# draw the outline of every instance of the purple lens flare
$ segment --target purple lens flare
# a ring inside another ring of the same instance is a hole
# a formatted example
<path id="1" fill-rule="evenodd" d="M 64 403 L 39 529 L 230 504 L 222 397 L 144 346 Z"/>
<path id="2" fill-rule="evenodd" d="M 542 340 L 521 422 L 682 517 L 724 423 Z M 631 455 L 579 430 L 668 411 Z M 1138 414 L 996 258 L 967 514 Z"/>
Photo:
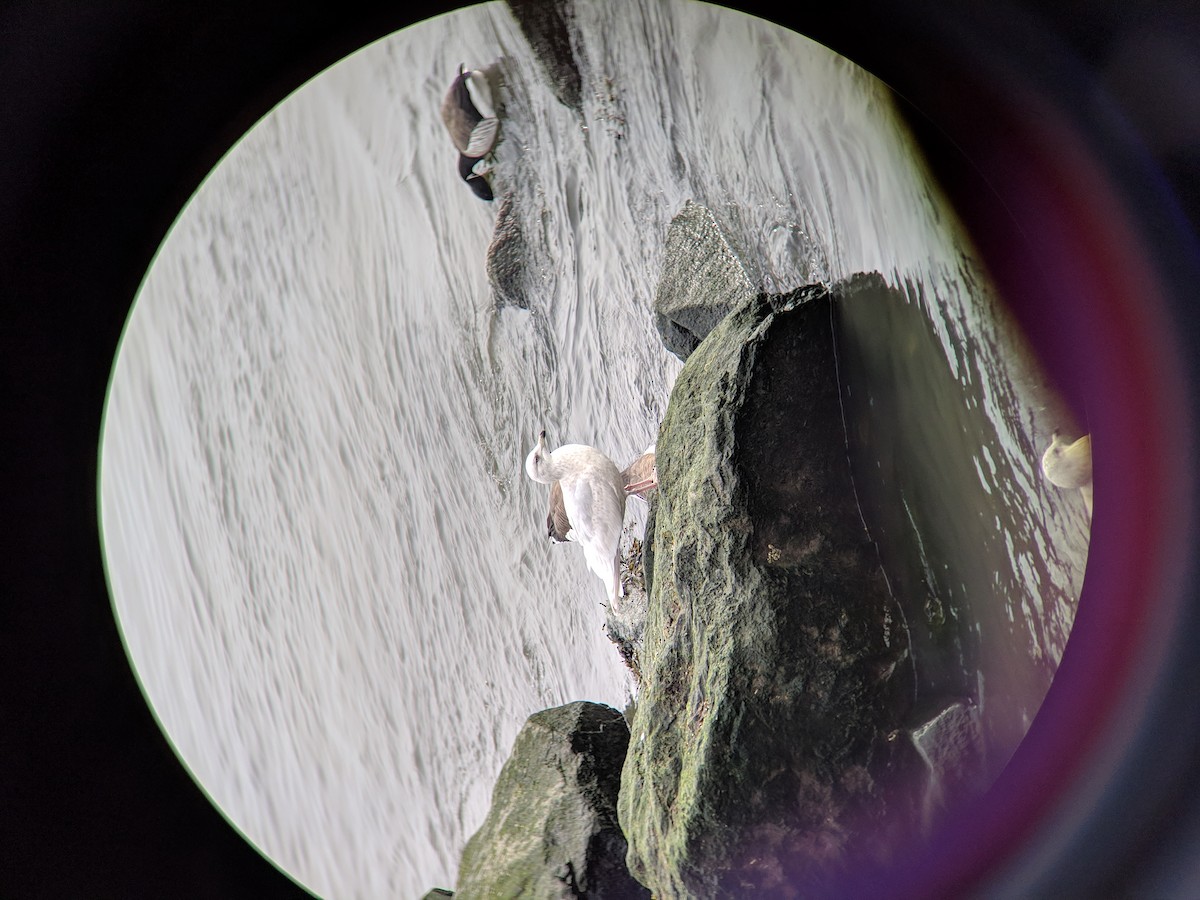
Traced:
<path id="1" fill-rule="evenodd" d="M 974 171 L 948 187 L 999 288 L 1051 379 L 1092 435 L 1097 502 L 1079 611 L 1059 671 L 1025 738 L 987 795 L 954 811 L 935 834 L 889 872 L 871 878 L 891 896 L 955 896 L 987 884 L 1004 890 L 1016 869 L 1049 865 L 1096 812 L 1101 796 L 1128 758 L 1131 745 L 1144 728 L 1148 699 L 1163 673 L 1184 601 L 1193 531 L 1195 424 L 1171 291 L 1177 288 L 1161 270 L 1155 243 L 1101 148 L 1089 142 L 1068 111 L 1026 85 L 993 90 L 977 75 L 963 78 L 935 100 L 942 108 L 930 115 L 958 146 Z M 970 191 L 982 185 L 996 194 L 985 201 Z M 848 885 L 847 897 L 864 887 Z M 1008 215 L 996 216 L 997 200 Z"/>

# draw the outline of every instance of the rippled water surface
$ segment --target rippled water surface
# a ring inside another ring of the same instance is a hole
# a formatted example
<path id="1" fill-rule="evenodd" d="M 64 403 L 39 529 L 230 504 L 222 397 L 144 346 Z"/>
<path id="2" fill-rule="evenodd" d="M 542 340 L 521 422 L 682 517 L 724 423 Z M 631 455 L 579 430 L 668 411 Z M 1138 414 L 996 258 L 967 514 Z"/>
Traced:
<path id="1" fill-rule="evenodd" d="M 1040 482 L 1037 463 L 1056 409 L 1002 322 L 982 272 L 923 168 L 883 86 L 848 62 L 798 35 L 714 6 L 648 2 L 577 4 L 575 44 L 583 86 L 580 112 L 561 105 L 506 5 L 480 5 L 400 31 L 346 59 L 287 98 L 231 150 L 178 217 L 139 293 L 115 366 L 101 449 L 101 520 L 113 600 L 133 664 L 162 726 L 199 783 L 247 838 L 314 892 L 333 897 L 416 897 L 434 885 L 453 886 L 459 851 L 485 815 L 493 782 L 526 715 L 577 698 L 624 706 L 635 686 L 602 628 L 602 589 L 576 547 L 544 540 L 545 487 L 525 479 L 521 462 L 541 427 L 557 442 L 594 443 L 623 465 L 654 440 L 680 362 L 662 347 L 651 307 L 669 221 L 689 199 L 710 207 L 759 288 L 774 291 L 876 271 L 911 310 L 887 316 L 862 306 L 844 325 L 861 336 L 863 370 L 898 347 L 888 328 L 935 351 L 937 366 L 895 358 L 895 391 L 877 400 L 895 410 L 917 398 L 948 407 L 943 433 L 908 435 L 902 425 L 874 424 L 872 443 L 888 459 L 919 457 L 924 443 L 962 466 L 901 476 L 915 532 L 965 535 L 931 596 L 957 611 L 955 662 L 943 679 L 989 712 L 991 751 L 1001 764 L 1034 714 L 1064 647 L 1086 555 L 1086 520 L 1075 501 Z M 505 119 L 495 161 L 496 205 L 479 201 L 459 179 L 438 107 L 460 61 L 494 68 Z M 497 304 L 484 268 L 497 208 L 511 194 L 526 237 L 529 308 Z M 994 502 L 996 521 L 965 533 L 948 513 L 962 487 L 964 522 Z M 632 531 L 646 508 L 631 500 Z"/>

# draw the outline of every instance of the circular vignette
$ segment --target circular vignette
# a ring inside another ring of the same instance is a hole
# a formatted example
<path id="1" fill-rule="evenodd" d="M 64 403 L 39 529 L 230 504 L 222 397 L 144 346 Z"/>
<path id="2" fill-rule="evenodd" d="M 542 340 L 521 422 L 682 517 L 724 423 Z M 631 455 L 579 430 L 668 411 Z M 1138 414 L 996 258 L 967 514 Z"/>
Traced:
<path id="1" fill-rule="evenodd" d="M 98 18 L 81 11 L 30 21 L 3 14 L 30 39 L 3 69 L 13 136 L 4 180 L 4 266 L 13 295 L 26 298 L 13 317 L 11 367 L 35 373 L 34 403 L 16 401 L 14 415 L 30 426 L 11 437 L 29 478 L 15 496 L 14 513 L 32 526 L 13 537 L 19 587 L 45 602 L 13 611 L 16 629 L 31 636 L 7 661 L 26 690 L 24 716 L 41 715 L 53 697 L 52 719 L 5 758 L 26 786 L 8 798 L 8 820 L 38 823 L 14 832 L 12 886 L 119 895 L 155 892 L 261 896 L 297 890 L 236 839 L 183 773 L 144 707 L 111 621 L 95 520 L 95 441 L 111 362 L 137 286 L 174 216 L 223 152 L 266 110 L 309 77 L 360 46 L 452 5 L 269 3 L 249 11 L 224 0 L 197 9 L 161 11 L 128 1 Z M 1195 358 L 1200 339 L 1186 312 L 1187 289 L 1196 283 L 1194 243 L 1148 162 L 1111 118 L 1090 119 L 1078 102 L 1085 72 L 1056 82 L 1040 40 L 1054 23 L 1033 21 L 1028 6 L 1000 8 L 1017 25 L 922 16 L 920 6 L 878 3 L 871 11 L 804 13 L 781 19 L 756 3 L 738 6 L 824 42 L 890 83 L 964 152 L 972 167 L 937 167 L 1046 366 L 1077 407 L 1100 392 L 1114 399 L 1107 411 L 1086 409 L 1097 436 L 1100 501 L 1079 621 L 1059 677 L 1015 762 L 992 794 L 991 832 L 977 819 L 963 823 L 961 861 L 947 866 L 949 845 L 912 860 L 905 874 L 910 896 L 965 890 L 990 877 L 995 890 L 1014 892 L 1021 886 L 1134 884 L 1150 830 L 1129 834 L 1131 822 L 1148 826 L 1186 776 L 1186 755 L 1196 749 L 1196 710 L 1170 692 L 1196 682 L 1194 579 L 1184 554 L 1192 539 Z M 1055 198 L 1034 214 L 1064 216 L 1038 240 L 1017 239 L 1010 224 L 989 234 L 985 203 L 970 199 L 981 183 L 1009 203 Z M 997 87 L 1003 58 L 1022 73 L 1017 90 Z M 1035 841 L 1051 851 L 1045 859 L 1021 853 Z M 90 752 L 81 755 L 77 735 L 88 734 Z M 1079 242 L 1049 249 L 1067 232 Z M 1151 749 L 1158 765 L 1137 766 Z"/>

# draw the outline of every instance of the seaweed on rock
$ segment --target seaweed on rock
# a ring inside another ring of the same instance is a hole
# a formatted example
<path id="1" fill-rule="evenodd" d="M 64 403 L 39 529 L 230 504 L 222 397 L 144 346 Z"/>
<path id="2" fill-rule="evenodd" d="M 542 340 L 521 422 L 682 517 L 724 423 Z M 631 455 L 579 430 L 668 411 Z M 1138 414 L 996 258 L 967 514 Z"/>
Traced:
<path id="1" fill-rule="evenodd" d="M 840 419 L 829 295 L 818 286 L 779 296 L 758 296 L 727 315 L 692 352 L 675 385 L 658 443 L 659 490 L 653 533 L 646 536 L 654 554 L 649 613 L 641 656 L 642 683 L 617 807 L 628 842 L 630 870 L 658 896 L 785 896 L 827 883 L 851 860 L 885 861 L 890 846 L 918 823 L 925 769 L 900 725 L 912 696 L 907 637 L 856 505 Z"/>

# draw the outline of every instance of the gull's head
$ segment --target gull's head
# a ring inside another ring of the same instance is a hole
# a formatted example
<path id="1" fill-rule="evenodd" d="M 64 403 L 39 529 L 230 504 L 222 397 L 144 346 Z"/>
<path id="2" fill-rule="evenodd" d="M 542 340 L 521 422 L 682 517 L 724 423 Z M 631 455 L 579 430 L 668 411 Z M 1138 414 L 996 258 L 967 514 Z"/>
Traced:
<path id="1" fill-rule="evenodd" d="M 1068 442 L 1064 439 L 1060 428 L 1055 428 L 1052 432 L 1052 438 L 1051 442 L 1047 447 L 1043 455 L 1043 467 L 1048 464 L 1053 460 L 1063 456 L 1065 451 L 1069 449 Z"/>
<path id="2" fill-rule="evenodd" d="M 549 450 L 546 443 L 546 434 L 544 430 L 539 433 L 538 441 L 527 457 L 525 466 L 528 477 L 535 481 L 543 483 L 550 483 L 555 480 L 549 473 L 551 463 Z"/>
<path id="3" fill-rule="evenodd" d="M 1049 476 L 1059 458 L 1063 455 L 1063 449 L 1064 445 L 1059 432 L 1056 429 L 1053 433 L 1051 442 L 1047 447 L 1043 454 L 1041 462 L 1043 473 Z"/>

